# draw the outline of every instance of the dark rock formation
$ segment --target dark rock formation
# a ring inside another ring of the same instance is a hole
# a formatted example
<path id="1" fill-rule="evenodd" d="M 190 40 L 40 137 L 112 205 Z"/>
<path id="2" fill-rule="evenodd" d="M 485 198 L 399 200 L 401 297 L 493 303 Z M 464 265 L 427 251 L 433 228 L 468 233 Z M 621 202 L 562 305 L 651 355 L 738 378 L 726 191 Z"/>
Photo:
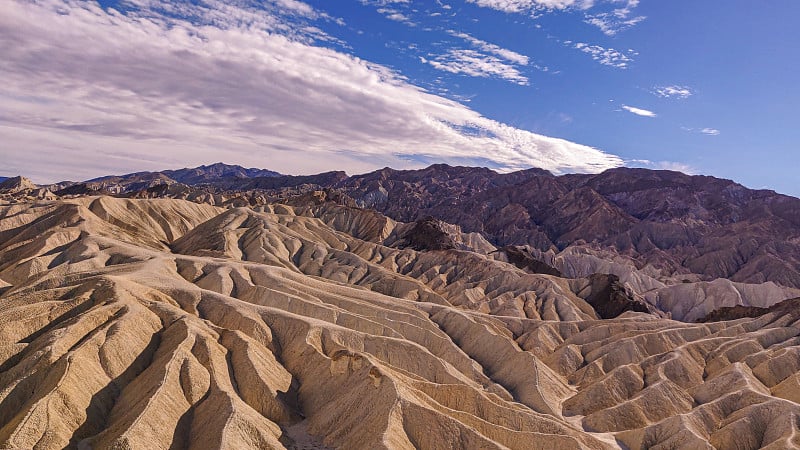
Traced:
<path id="1" fill-rule="evenodd" d="M 627 311 L 647 313 L 654 313 L 656 309 L 641 299 L 637 298 L 624 287 L 617 276 L 606 274 L 594 274 L 589 277 L 588 291 L 578 292 L 577 294 L 585 299 L 595 310 L 600 317 L 604 319 L 609 319 L 617 317 Z"/>
<path id="2" fill-rule="evenodd" d="M 696 321 L 699 323 L 715 322 L 747 318 L 753 318 L 762 316 L 769 313 L 779 313 L 780 315 L 794 313 L 800 314 L 800 298 L 786 300 L 766 308 L 739 305 L 732 307 L 724 307 L 711 312 L 706 316 Z"/>
<path id="3" fill-rule="evenodd" d="M 506 256 L 509 262 L 522 269 L 532 273 L 545 274 L 561 277 L 561 272 L 557 269 L 535 258 L 528 247 L 514 246 L 508 245 L 497 250 L 503 252 Z"/>
<path id="4" fill-rule="evenodd" d="M 109 193 L 106 189 L 89 183 L 76 183 L 53 193 L 59 196 L 68 196 L 91 195 L 108 195 Z"/>
<path id="5" fill-rule="evenodd" d="M 429 216 L 416 222 L 413 227 L 402 236 L 402 243 L 398 245 L 400 248 L 407 247 L 418 251 L 427 250 L 446 250 L 458 248 L 457 242 L 451 231 L 447 229 L 449 224 Z"/>

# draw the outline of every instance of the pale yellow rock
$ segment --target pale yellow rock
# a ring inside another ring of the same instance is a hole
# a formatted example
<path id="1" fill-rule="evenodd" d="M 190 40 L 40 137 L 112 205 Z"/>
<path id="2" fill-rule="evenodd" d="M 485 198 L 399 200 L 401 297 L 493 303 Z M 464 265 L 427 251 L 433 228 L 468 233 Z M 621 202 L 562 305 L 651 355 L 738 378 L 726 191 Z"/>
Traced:
<path id="1" fill-rule="evenodd" d="M 800 447 L 800 312 L 709 324 L 684 323 L 632 312 L 604 321 L 558 277 L 529 274 L 489 255 L 491 248 L 475 236 L 461 236 L 475 251 L 411 251 L 386 246 L 403 225 L 372 212 L 330 205 L 304 208 L 281 205 L 226 209 L 179 200 L 134 200 L 97 197 L 0 205 L 0 448 L 264 448 L 421 449 L 794 448 Z"/>

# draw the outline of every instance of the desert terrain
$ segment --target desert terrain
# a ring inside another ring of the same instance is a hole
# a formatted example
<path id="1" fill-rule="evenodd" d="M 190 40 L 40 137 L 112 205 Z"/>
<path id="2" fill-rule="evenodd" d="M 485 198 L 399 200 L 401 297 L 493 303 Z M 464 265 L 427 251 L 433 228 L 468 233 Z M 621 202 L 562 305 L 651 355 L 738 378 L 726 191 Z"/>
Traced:
<path id="1" fill-rule="evenodd" d="M 235 194 L 170 183 L 172 191 L 140 185 L 125 195 L 39 187 L 16 180 L 6 184 L 0 211 L 0 448 L 92 448 L 487 449 L 783 449 L 800 447 L 800 312 L 793 258 L 779 265 L 779 240 L 793 250 L 800 242 L 791 221 L 799 211 L 775 206 L 768 222 L 741 220 L 752 203 L 727 212 L 736 221 L 685 213 L 683 206 L 657 201 L 648 214 L 641 205 L 655 201 L 653 192 L 623 195 L 583 181 L 538 175 L 523 182 L 581 186 L 561 190 L 547 201 L 564 216 L 552 225 L 516 211 L 524 204 L 487 189 L 462 189 L 480 184 L 511 192 L 496 180 L 475 182 L 458 183 L 467 216 L 435 214 L 435 203 L 421 209 L 408 199 L 425 202 L 420 184 L 363 181 L 328 176 L 328 185 L 304 178 L 300 192 L 253 201 L 252 192 Z M 714 248 L 708 233 L 739 228 L 756 236 L 750 254 L 733 264 L 724 249 Z M 659 234 L 658 223 L 698 242 L 645 244 Z M 496 221 L 483 231 L 472 226 L 478 200 Z M 599 222 L 577 224 L 576 214 L 589 212 L 617 227 L 601 234 Z M 402 188 L 415 194 L 389 201 L 373 194 Z M 421 214 L 391 211 L 404 200 Z M 566 199 L 585 205 L 570 213 Z M 543 205 L 542 188 L 529 194 Z M 722 186 L 742 199 L 747 193 Z M 773 233 L 782 224 L 786 237 Z"/>

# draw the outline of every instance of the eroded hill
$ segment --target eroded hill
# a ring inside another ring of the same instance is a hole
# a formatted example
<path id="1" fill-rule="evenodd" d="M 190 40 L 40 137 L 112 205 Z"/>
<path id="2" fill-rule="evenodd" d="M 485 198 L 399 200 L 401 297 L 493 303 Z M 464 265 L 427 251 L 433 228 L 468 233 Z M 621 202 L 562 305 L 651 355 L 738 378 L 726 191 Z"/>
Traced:
<path id="1" fill-rule="evenodd" d="M 545 448 L 788 448 L 800 446 L 800 310 L 777 307 L 755 318 L 705 323 L 680 322 L 663 318 L 670 311 L 627 312 L 602 320 L 596 305 L 606 299 L 648 301 L 616 279 L 540 272 L 512 261 L 483 237 L 442 222 L 401 223 L 379 213 L 323 200 L 227 209 L 175 199 L 122 199 L 102 196 L 20 202 L 0 208 L 0 446 L 6 448 Z M 445 246 L 434 248 L 414 234 L 431 229 Z"/>

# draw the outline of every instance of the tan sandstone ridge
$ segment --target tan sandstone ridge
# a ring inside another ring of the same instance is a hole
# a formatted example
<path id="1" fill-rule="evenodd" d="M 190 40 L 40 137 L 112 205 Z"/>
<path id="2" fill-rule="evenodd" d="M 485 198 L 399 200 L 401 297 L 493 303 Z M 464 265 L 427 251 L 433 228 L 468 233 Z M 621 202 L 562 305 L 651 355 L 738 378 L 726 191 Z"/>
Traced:
<path id="1" fill-rule="evenodd" d="M 800 310 L 770 312 L 753 319 L 708 323 L 686 323 L 633 312 L 602 321 L 589 303 L 591 280 L 530 273 L 493 256 L 491 245 L 478 236 L 448 228 L 456 248 L 418 251 L 405 245 L 412 225 L 399 223 L 374 212 L 332 204 L 227 209 L 180 200 L 80 197 L 68 200 L 29 202 L 0 206 L 0 448 L 172 448 L 601 449 L 800 448 Z M 687 294 L 674 288 L 659 298 L 665 304 Z M 702 290 L 729 289 L 710 283 Z"/>

